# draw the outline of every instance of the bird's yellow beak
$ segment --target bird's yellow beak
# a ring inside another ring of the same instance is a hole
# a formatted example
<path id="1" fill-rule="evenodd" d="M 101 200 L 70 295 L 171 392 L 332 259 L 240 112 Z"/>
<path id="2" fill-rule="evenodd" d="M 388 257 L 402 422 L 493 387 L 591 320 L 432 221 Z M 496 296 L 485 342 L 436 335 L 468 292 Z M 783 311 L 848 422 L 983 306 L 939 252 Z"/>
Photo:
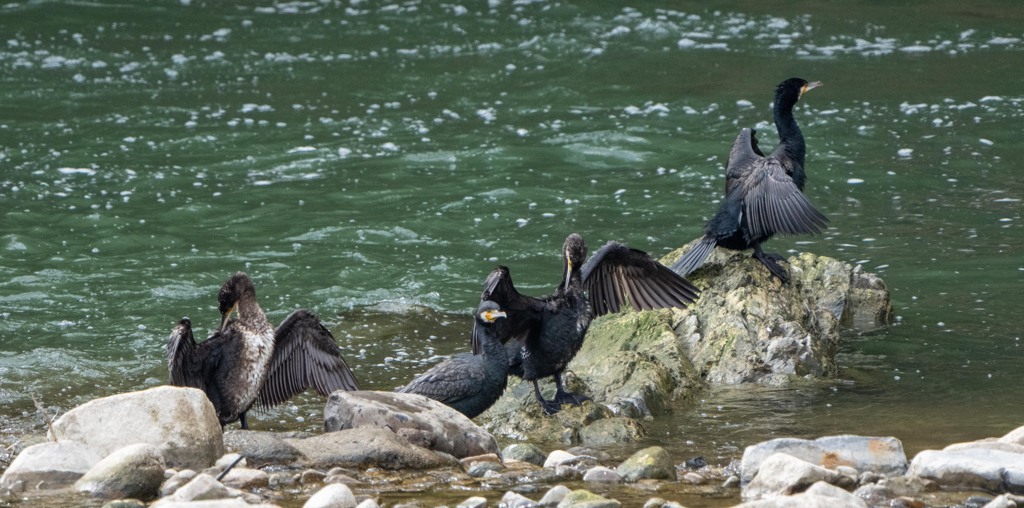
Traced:
<path id="1" fill-rule="evenodd" d="M 822 82 L 820 81 L 816 81 L 807 84 L 802 87 L 801 90 L 800 94 L 801 96 L 808 91 L 815 88 L 822 86 Z"/>
<path id="2" fill-rule="evenodd" d="M 491 323 L 495 322 L 499 318 L 503 318 L 507 317 L 506 313 L 502 311 L 498 310 L 488 310 L 483 313 L 484 321 Z"/>
<path id="3" fill-rule="evenodd" d="M 568 290 L 571 278 L 571 274 L 573 270 L 573 263 L 571 259 L 567 254 L 566 271 L 564 276 L 565 282 L 564 290 Z"/>
<path id="4" fill-rule="evenodd" d="M 232 314 L 236 311 L 237 307 L 237 303 L 231 307 L 227 312 L 222 315 L 222 319 L 220 327 L 220 331 L 223 333 L 227 325 L 230 320 Z"/>

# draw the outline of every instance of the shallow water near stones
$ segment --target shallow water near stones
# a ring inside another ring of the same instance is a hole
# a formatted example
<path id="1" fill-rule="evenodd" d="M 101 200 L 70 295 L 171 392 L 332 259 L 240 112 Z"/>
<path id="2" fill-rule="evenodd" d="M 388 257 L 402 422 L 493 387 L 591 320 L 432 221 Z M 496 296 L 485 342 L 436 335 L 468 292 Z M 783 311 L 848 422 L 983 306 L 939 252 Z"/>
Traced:
<path id="1" fill-rule="evenodd" d="M 898 324 L 842 343 L 838 378 L 779 388 L 718 388 L 647 423 L 649 441 L 664 445 L 678 462 L 699 455 L 719 466 L 739 457 L 744 446 L 764 439 L 849 433 L 899 436 L 909 455 L 929 447 L 1005 433 L 1024 422 L 1019 292 L 1024 278 L 1019 128 L 1024 109 L 1019 77 L 1024 9 L 1010 1 L 957 2 L 836 4 L 735 2 L 623 8 L 612 4 L 502 1 L 466 5 L 411 2 L 168 3 L 8 3 L 0 8 L 11 30 L 0 50 L 0 375 L 0 443 L 6 447 L 46 429 L 33 397 L 53 416 L 94 398 L 166 383 L 163 347 L 174 321 L 188 314 L 201 336 L 216 325 L 215 288 L 234 270 L 252 274 L 261 301 L 275 322 L 297 307 L 313 308 L 330 325 L 364 388 L 389 390 L 469 344 L 470 317 L 485 276 L 498 262 L 510 266 L 520 291 L 547 294 L 558 279 L 558 248 L 568 232 L 579 231 L 594 248 L 613 238 L 661 256 L 696 237 L 721 194 L 723 158 L 740 126 L 758 127 L 763 147 L 775 146 L 769 106 L 773 85 L 792 74 L 825 82 L 796 106 L 808 143 L 808 196 L 833 222 L 822 237 L 775 239 L 767 250 L 826 254 L 879 273 L 891 289 Z M 324 400 L 309 395 L 249 419 L 261 430 L 319 430 Z M 427 502 L 452 502 L 463 495 L 432 488 Z M 608 451 L 622 460 L 647 442 Z M 717 503 L 712 493 L 683 504 Z M 13 455 L 0 449 L 0 468 Z"/>

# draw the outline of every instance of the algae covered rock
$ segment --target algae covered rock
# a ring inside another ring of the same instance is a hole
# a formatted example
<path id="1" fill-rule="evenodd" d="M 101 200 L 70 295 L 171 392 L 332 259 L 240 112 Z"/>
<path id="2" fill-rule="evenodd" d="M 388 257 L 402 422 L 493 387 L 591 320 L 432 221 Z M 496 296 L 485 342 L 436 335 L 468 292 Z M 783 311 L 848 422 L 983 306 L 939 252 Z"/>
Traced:
<path id="1" fill-rule="evenodd" d="M 498 402 L 476 420 L 493 435 L 514 439 L 575 444 L 589 438 L 591 443 L 637 440 L 642 434 L 620 426 L 621 433 L 609 432 L 617 423 L 595 423 L 615 416 L 632 419 L 634 429 L 643 429 L 640 420 L 668 412 L 692 399 L 709 384 L 744 384 L 786 385 L 794 380 L 834 376 L 837 371 L 835 355 L 844 331 L 866 331 L 889 324 L 893 316 L 887 289 L 879 277 L 832 258 L 805 253 L 788 258 L 790 282 L 783 284 L 747 253 L 716 249 L 701 268 L 688 277 L 702 291 L 699 300 L 687 308 L 637 312 L 629 310 L 595 319 L 580 350 L 563 375 L 568 390 L 594 399 L 580 406 L 565 406 L 556 416 L 543 415 L 534 397 L 532 383 L 510 380 L 510 387 Z M 552 398 L 554 383 L 547 378 L 539 383 L 545 397 Z M 669 254 L 660 261 L 671 265 L 689 246 Z"/>

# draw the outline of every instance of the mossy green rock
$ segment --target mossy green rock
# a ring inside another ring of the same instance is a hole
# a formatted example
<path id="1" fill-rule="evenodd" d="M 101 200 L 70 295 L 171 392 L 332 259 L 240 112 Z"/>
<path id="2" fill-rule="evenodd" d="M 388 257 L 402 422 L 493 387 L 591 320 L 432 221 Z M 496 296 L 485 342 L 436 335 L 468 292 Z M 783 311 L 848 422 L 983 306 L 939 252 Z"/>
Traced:
<path id="1" fill-rule="evenodd" d="M 557 508 L 617 508 L 622 505 L 619 501 L 605 498 L 599 495 L 583 489 L 579 489 L 566 494 L 564 498 L 557 504 Z"/>
<path id="2" fill-rule="evenodd" d="M 799 379 L 834 376 L 838 370 L 834 357 L 844 330 L 865 331 L 890 324 L 892 313 L 888 292 L 879 277 L 835 259 L 806 253 L 790 257 L 786 264 L 791 280 L 784 284 L 747 253 L 716 249 L 702 267 L 688 277 L 702 291 L 699 300 L 687 308 L 637 312 L 628 310 L 594 319 L 581 349 L 563 375 L 568 390 L 594 398 L 581 406 L 566 405 L 556 416 L 544 415 L 535 399 L 532 384 L 510 379 L 510 387 L 496 404 L 476 420 L 495 436 L 521 440 L 577 444 L 588 438 L 588 444 L 599 444 L 607 440 L 634 440 L 643 434 L 625 430 L 643 428 L 639 421 L 683 407 L 710 384 L 744 384 L 784 385 Z M 555 384 L 549 378 L 540 382 L 545 397 L 552 398 Z M 672 264 L 690 245 L 668 254 L 661 263 Z M 633 419 L 629 427 L 613 422 L 598 422 L 612 417 Z M 623 432 L 609 432 L 618 425 Z"/>
<path id="3" fill-rule="evenodd" d="M 643 479 L 675 479 L 676 477 L 674 465 L 669 455 L 663 448 L 655 446 L 638 451 L 615 469 L 626 481 L 633 482 Z"/>

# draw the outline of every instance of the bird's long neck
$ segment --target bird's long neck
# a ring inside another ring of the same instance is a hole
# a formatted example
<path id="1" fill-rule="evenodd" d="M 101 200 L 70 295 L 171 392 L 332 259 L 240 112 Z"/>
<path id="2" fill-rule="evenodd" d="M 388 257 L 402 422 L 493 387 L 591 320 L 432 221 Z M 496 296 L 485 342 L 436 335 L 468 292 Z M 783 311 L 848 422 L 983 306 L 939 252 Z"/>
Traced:
<path id="1" fill-rule="evenodd" d="M 477 325 L 489 327 L 485 331 L 484 338 L 482 346 L 483 350 L 482 354 L 490 361 L 496 364 L 507 364 L 507 353 L 505 345 L 503 345 L 495 334 L 494 325 Z"/>
<path id="2" fill-rule="evenodd" d="M 804 164 L 806 149 L 802 133 L 793 116 L 793 108 L 796 102 L 794 97 L 783 96 L 776 98 L 774 109 L 774 120 L 781 141 L 776 151 L 784 151 L 786 155 L 802 168 Z"/>
<path id="3" fill-rule="evenodd" d="M 269 330 L 272 332 L 272 328 L 269 323 L 264 312 L 253 295 L 245 295 L 239 300 L 237 308 L 238 316 L 238 321 L 255 332 L 259 333 L 263 333 Z"/>

